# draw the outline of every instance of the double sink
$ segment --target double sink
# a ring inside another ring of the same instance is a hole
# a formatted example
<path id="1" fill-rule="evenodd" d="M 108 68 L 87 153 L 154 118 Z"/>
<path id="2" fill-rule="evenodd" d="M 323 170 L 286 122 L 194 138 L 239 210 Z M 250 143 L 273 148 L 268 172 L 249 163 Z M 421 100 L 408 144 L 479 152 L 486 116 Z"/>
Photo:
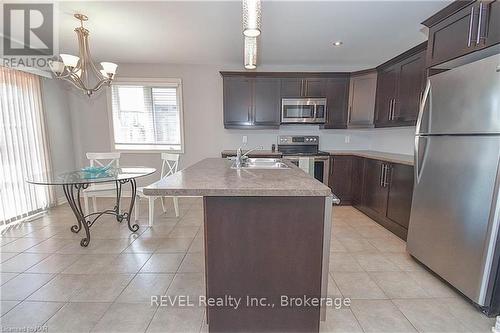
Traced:
<path id="1" fill-rule="evenodd" d="M 282 170 L 289 169 L 291 168 L 280 160 L 282 159 L 270 158 L 245 158 L 241 164 L 240 169 L 280 169 Z M 236 160 L 231 167 L 233 169 L 239 169 L 236 165 Z"/>

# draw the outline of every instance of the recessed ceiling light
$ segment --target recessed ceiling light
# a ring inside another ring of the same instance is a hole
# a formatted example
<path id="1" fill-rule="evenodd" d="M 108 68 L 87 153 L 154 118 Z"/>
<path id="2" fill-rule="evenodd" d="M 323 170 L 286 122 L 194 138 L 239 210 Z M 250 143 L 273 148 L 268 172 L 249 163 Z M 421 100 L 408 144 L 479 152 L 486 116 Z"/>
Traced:
<path id="1" fill-rule="evenodd" d="M 336 41 L 332 43 L 334 44 L 332 45 L 336 46 L 340 46 L 344 43 L 341 41 Z"/>

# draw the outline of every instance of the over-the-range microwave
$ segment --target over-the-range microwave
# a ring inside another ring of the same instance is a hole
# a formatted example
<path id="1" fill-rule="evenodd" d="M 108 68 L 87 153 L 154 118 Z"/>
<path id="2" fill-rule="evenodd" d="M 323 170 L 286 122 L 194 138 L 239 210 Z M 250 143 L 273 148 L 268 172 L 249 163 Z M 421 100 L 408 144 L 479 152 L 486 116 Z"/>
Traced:
<path id="1" fill-rule="evenodd" d="M 321 124 L 325 123 L 327 102 L 326 98 L 283 98 L 281 105 L 281 123 L 291 123 L 300 124 L 304 123 L 313 124 Z"/>

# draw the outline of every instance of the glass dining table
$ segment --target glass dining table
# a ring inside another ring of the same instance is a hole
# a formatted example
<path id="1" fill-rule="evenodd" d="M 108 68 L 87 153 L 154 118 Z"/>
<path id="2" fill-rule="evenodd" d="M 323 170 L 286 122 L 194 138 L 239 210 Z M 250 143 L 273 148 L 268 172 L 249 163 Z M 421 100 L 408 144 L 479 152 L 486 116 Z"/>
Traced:
<path id="1" fill-rule="evenodd" d="M 90 242 L 90 229 L 99 218 L 104 215 L 114 215 L 119 223 L 126 220 L 130 231 L 135 232 L 139 229 L 139 225 L 133 221 L 131 216 L 135 201 L 137 190 L 136 179 L 153 174 L 157 169 L 145 167 L 120 167 L 94 172 L 79 170 L 54 175 L 47 173 L 34 175 L 25 180 L 29 183 L 37 185 L 51 185 L 62 186 L 66 199 L 74 214 L 76 219 L 76 224 L 69 229 L 74 233 L 79 233 L 82 228 L 85 230 L 85 237 L 81 239 L 80 246 L 87 247 Z M 86 214 L 82 208 L 80 199 L 86 189 L 91 190 L 93 185 L 102 184 L 104 183 L 115 183 L 109 190 L 115 190 L 116 194 L 116 200 L 114 208 Z M 122 195 L 122 185 L 130 183 L 131 191 L 130 204 L 127 210 L 121 211 L 120 202 Z"/>

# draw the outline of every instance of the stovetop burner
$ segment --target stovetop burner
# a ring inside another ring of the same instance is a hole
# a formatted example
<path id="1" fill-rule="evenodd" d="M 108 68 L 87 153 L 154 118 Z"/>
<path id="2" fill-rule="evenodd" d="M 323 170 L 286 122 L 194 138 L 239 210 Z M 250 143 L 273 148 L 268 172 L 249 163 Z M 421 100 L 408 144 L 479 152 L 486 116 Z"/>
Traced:
<path id="1" fill-rule="evenodd" d="M 306 152 L 290 151 L 282 152 L 283 156 L 326 156 L 330 155 L 328 152 L 320 151 L 319 150 L 315 152 Z"/>
<path id="2" fill-rule="evenodd" d="M 319 136 L 278 136 L 278 150 L 285 156 L 327 156 L 330 154 L 319 150 Z"/>

